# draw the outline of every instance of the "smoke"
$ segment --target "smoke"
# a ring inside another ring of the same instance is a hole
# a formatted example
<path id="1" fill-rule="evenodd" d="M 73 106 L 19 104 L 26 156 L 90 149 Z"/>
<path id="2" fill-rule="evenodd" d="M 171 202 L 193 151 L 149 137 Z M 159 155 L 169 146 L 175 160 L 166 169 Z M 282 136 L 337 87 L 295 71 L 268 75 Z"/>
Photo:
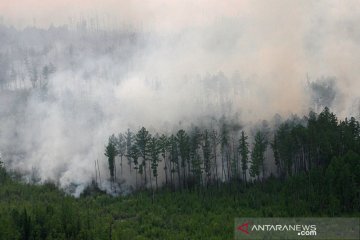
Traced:
<path id="1" fill-rule="evenodd" d="M 302 116 L 311 108 L 330 104 L 339 116 L 360 115 L 359 92 L 360 29 L 358 23 L 360 19 L 360 4 L 356 1 L 227 1 L 223 2 L 215 1 L 104 1 L 52 1 L 48 3 L 39 0 L 5 1 L 0 2 L 0 13 L 3 24 L 0 28 L 0 78 L 2 89 L 0 96 L 0 151 L 7 166 L 32 175 L 33 169 L 43 181 L 49 179 L 57 182 L 64 188 L 73 184 L 80 187 L 74 192 L 78 192 L 95 176 L 94 161 L 98 158 L 104 180 L 108 173 L 103 151 L 109 134 L 123 132 L 129 127 L 135 130 L 142 126 L 162 132 L 169 132 L 212 117 L 237 116 L 238 122 L 249 128 L 262 119 L 270 119 L 277 113 L 285 117 L 293 113 Z M 131 185 L 134 180 L 124 171 L 124 176 Z M 47 74 L 45 68 L 51 69 L 55 69 Z"/>

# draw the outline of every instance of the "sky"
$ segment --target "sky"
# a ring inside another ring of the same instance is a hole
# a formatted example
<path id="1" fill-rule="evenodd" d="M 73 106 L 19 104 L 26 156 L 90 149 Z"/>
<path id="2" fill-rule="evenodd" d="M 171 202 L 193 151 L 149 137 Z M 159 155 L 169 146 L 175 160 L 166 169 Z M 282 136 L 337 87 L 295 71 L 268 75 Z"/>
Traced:
<path id="1" fill-rule="evenodd" d="M 187 0 L 183 1 L 173 1 L 157 0 L 147 1 L 133 0 L 127 1 L 107 0 L 103 1 L 99 0 L 80 0 L 76 1 L 66 0 L 55 0 L 51 1 L 41 0 L 2 0 L 0 4 L 0 12 L 9 22 L 23 26 L 36 20 L 36 26 L 47 26 L 51 23 L 58 24 L 68 23 L 70 18 L 78 18 L 97 15 L 101 16 L 105 21 L 109 20 L 111 22 L 117 21 L 121 23 L 133 25 L 143 25 L 147 27 L 170 30 L 172 28 L 180 28 L 190 26 L 207 24 L 208 21 L 218 17 L 230 17 L 246 10 L 248 2 L 234 1 L 191 1 Z"/>
<path id="2" fill-rule="evenodd" d="M 351 73 L 358 73 L 356 62 L 359 51 L 360 28 L 358 24 L 360 8 L 359 1 L 354 0 L 344 1 L 339 0 L 301 1 L 272 0 L 268 1 L 254 0 L 232 0 L 228 1 L 204 0 L 197 1 L 183 0 L 153 0 L 149 1 L 133 0 L 75 0 L 0 0 L 0 15 L 5 23 L 21 27 L 32 25 L 45 28 L 52 24 L 57 25 L 69 24 L 83 18 L 87 19 L 98 17 L 100 26 L 127 26 L 139 28 L 145 31 L 154 31 L 164 34 L 197 31 L 206 35 L 201 39 L 194 39 L 201 41 L 213 35 L 217 37 L 214 41 L 223 41 L 225 45 L 233 42 L 233 48 L 224 53 L 228 57 L 233 51 L 247 57 L 247 61 L 235 59 L 225 66 L 232 69 L 239 68 L 238 62 L 242 61 L 243 69 L 258 73 L 271 74 L 281 69 L 289 75 L 305 76 L 307 72 L 313 73 L 314 77 L 320 75 L 336 75 L 344 80 L 345 88 L 353 83 L 348 79 Z M 233 38 L 225 42 L 223 38 Z M 255 69 L 260 65 L 262 69 Z"/>

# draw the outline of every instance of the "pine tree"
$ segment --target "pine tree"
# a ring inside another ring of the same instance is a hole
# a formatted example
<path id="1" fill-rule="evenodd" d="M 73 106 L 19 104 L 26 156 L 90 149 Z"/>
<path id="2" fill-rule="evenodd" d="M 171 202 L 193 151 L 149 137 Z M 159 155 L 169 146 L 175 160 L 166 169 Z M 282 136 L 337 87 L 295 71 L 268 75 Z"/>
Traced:
<path id="1" fill-rule="evenodd" d="M 116 147 L 118 155 L 120 158 L 120 162 L 121 176 L 123 173 L 123 156 L 125 156 L 126 152 L 126 148 L 127 144 L 126 140 L 123 134 L 121 132 L 118 136 L 116 143 Z"/>
<path id="2" fill-rule="evenodd" d="M 128 158 L 133 162 L 134 166 L 134 168 L 136 176 L 136 188 L 138 184 L 137 181 L 137 175 L 139 171 L 139 162 L 138 164 L 139 152 L 138 147 L 134 144 L 133 144 L 129 146 L 128 151 Z"/>
<path id="3" fill-rule="evenodd" d="M 274 136 L 274 139 L 272 143 L 270 144 L 273 151 L 274 158 L 275 164 L 277 167 L 277 173 L 279 176 L 281 167 L 280 164 L 280 159 L 278 145 L 278 141 L 276 133 Z"/>
<path id="4" fill-rule="evenodd" d="M 250 151 L 249 150 L 249 145 L 247 141 L 248 137 L 249 136 L 246 136 L 244 131 L 242 131 L 240 140 L 239 141 L 239 153 L 241 157 L 241 164 L 243 179 L 245 182 L 246 184 L 246 178 L 248 166 L 248 159 Z"/>
<path id="5" fill-rule="evenodd" d="M 215 168 L 214 172 L 215 171 L 214 177 L 218 182 L 218 174 L 217 157 L 217 152 L 219 141 L 218 134 L 216 130 L 212 130 L 211 134 L 210 134 L 212 149 L 213 160 L 214 158 L 213 164 Z"/>
<path id="6" fill-rule="evenodd" d="M 239 130 L 242 128 L 240 125 L 233 121 L 232 121 L 230 126 L 231 134 L 231 144 L 229 144 L 229 157 L 231 163 L 230 168 L 231 178 L 238 181 L 240 173 L 239 160 L 239 153 L 238 149 L 239 149 L 237 138 Z M 230 152 L 232 153 L 231 155 Z"/>
<path id="7" fill-rule="evenodd" d="M 251 162 L 252 164 L 250 168 L 250 175 L 253 177 L 257 177 L 259 181 L 260 171 L 262 170 L 263 176 L 261 177 L 265 178 L 264 165 L 265 156 L 264 156 L 267 146 L 267 142 L 265 134 L 260 131 L 257 131 L 255 136 L 255 140 L 253 150 L 251 156 Z"/>
<path id="8" fill-rule="evenodd" d="M 116 141 L 114 135 L 113 135 L 109 138 L 108 143 L 108 144 L 106 147 L 104 155 L 108 157 L 108 162 L 111 179 L 112 182 L 114 182 L 115 178 L 114 179 L 115 173 L 115 158 L 117 154 L 116 147 L 115 148 Z"/>
<path id="9" fill-rule="evenodd" d="M 142 162 L 139 169 L 140 170 L 144 173 L 144 177 L 145 185 L 147 184 L 147 175 L 146 162 L 148 161 L 148 157 L 150 154 L 149 147 L 149 143 L 151 138 L 151 134 L 147 131 L 145 127 L 142 127 L 138 132 L 135 137 L 135 141 L 137 148 L 138 146 L 139 153 L 142 158 L 143 161 Z M 150 182 L 152 185 L 151 179 L 151 175 L 150 164 L 149 164 Z"/>
<path id="10" fill-rule="evenodd" d="M 207 129 L 206 129 L 203 134 L 203 143 L 202 147 L 203 153 L 204 169 L 206 177 L 206 182 L 208 185 L 211 179 L 211 161 L 212 157 L 211 152 L 211 144 L 209 134 Z"/>
<path id="11" fill-rule="evenodd" d="M 229 176 L 230 171 L 229 160 L 229 146 L 230 142 L 229 133 L 229 127 L 226 121 L 225 117 L 224 116 L 221 120 L 220 133 L 220 145 L 221 149 L 222 169 L 222 180 L 229 180 L 230 176 Z"/>
<path id="12" fill-rule="evenodd" d="M 171 135 L 169 139 L 170 149 L 170 171 L 171 175 L 170 176 L 171 184 L 174 184 L 174 176 L 175 172 L 177 172 L 178 178 L 178 183 L 180 188 L 181 186 L 180 168 L 179 159 L 179 154 L 177 140 L 175 136 L 173 135 Z"/>
<path id="13" fill-rule="evenodd" d="M 285 122 L 279 126 L 279 128 L 276 133 L 277 146 L 278 154 L 278 167 L 280 174 L 280 176 L 291 176 L 292 174 L 293 159 L 293 155 L 295 147 L 294 139 L 291 132 L 292 128 L 289 122 Z"/>
<path id="14" fill-rule="evenodd" d="M 193 178 L 194 176 L 195 182 L 199 185 L 201 185 L 202 179 L 202 166 L 201 168 L 202 163 L 201 158 L 198 151 L 199 148 L 201 143 L 201 133 L 199 128 L 198 127 L 194 127 L 191 134 L 190 139 L 190 149 L 191 167 L 191 171 Z"/>
<path id="15" fill-rule="evenodd" d="M 156 137 L 152 137 L 149 144 L 150 154 L 151 165 L 152 173 L 155 178 L 156 186 L 156 190 L 158 187 L 158 164 L 160 161 L 159 155 L 161 151 L 161 147 L 160 146 L 159 141 Z"/>
<path id="16" fill-rule="evenodd" d="M 189 141 L 189 137 L 186 132 L 182 129 L 178 131 L 176 135 L 176 139 L 178 143 L 181 161 L 181 165 L 183 176 L 183 186 L 186 187 L 186 167 L 187 163 L 189 166 L 190 156 Z"/>
<path id="17" fill-rule="evenodd" d="M 163 158 L 164 162 L 165 181 L 165 184 L 168 185 L 168 174 L 169 166 L 167 154 L 168 153 L 169 143 L 168 139 L 166 135 L 162 134 L 159 139 L 159 146 L 162 158 Z"/>
<path id="18" fill-rule="evenodd" d="M 129 128 L 125 134 L 126 148 L 126 156 L 128 160 L 128 164 L 130 169 L 130 173 L 131 175 L 132 167 L 132 163 L 131 165 L 132 161 L 130 156 L 129 158 L 129 155 L 130 149 L 134 140 L 134 138 L 133 134 L 130 130 Z"/>
<path id="19" fill-rule="evenodd" d="M 320 160 L 319 164 L 324 165 L 328 164 L 332 156 L 334 156 L 338 151 L 338 137 L 339 139 L 338 132 L 339 134 L 338 127 L 338 123 L 335 114 L 331 113 L 328 107 L 325 107 L 323 111 L 319 115 L 317 120 L 318 122 L 318 128 L 319 144 Z"/>

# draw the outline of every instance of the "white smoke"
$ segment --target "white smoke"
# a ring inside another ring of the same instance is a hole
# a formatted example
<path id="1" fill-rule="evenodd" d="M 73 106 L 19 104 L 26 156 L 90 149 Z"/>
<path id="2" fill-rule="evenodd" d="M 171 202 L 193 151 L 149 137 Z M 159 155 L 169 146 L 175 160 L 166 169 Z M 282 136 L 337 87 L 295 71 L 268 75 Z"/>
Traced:
<path id="1" fill-rule="evenodd" d="M 205 118 L 237 115 L 244 125 L 250 125 L 262 119 L 270 119 L 276 113 L 286 116 L 292 113 L 300 115 L 306 114 L 311 105 L 311 94 L 307 81 L 330 76 L 336 79 L 333 107 L 340 116 L 359 115 L 359 82 L 360 30 L 357 23 L 360 17 L 358 1 L 318 1 L 314 2 L 294 1 L 231 1 L 227 3 L 182 1 L 157 1 L 145 4 L 141 1 L 119 2 L 109 1 L 100 8 L 100 1 L 87 2 L 79 1 L 74 8 L 69 9 L 59 0 L 47 5 L 41 1 L 20 1 L 25 5 L 38 6 L 37 10 L 24 12 L 17 1 L 0 6 L 4 24 L 15 25 L 18 29 L 3 27 L 1 58 L 12 64 L 18 73 L 17 82 L 6 85 L 0 94 L 0 151 L 7 166 L 29 174 L 35 169 L 43 181 L 49 179 L 56 181 L 62 188 L 76 183 L 77 193 L 95 176 L 94 161 L 99 159 L 104 186 L 108 171 L 103 151 L 109 134 L 123 132 L 129 127 L 136 131 L 141 126 L 162 132 L 169 132 L 177 128 Z M 52 62 L 57 69 L 51 76 L 45 89 L 28 90 L 31 84 L 24 62 L 27 56 L 17 56 L 26 51 L 45 52 L 30 59 L 41 75 L 42 65 Z M 59 26 L 69 21 L 68 16 L 83 11 L 91 17 L 85 21 L 71 18 L 69 27 L 48 27 L 53 23 Z M 135 181 L 125 169 L 122 176 L 131 184 Z M 25 28 L 34 25 L 44 29 Z M 94 9 L 101 13 L 92 15 Z M 25 76 L 23 83 L 21 73 Z"/>

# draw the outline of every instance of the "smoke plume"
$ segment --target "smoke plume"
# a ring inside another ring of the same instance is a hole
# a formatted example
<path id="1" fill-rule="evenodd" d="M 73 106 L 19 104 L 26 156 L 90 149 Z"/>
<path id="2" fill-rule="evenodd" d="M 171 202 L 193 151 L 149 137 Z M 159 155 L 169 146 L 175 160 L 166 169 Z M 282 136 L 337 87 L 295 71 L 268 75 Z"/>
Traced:
<path id="1" fill-rule="evenodd" d="M 63 187 L 75 184 L 81 188 L 95 176 L 94 161 L 98 158 L 103 176 L 108 176 L 104 149 L 108 136 L 114 133 L 125 132 L 129 127 L 136 130 L 143 126 L 156 131 L 169 133 L 179 128 L 214 117 L 228 116 L 236 118 L 239 123 L 249 129 L 263 119 L 271 119 L 276 113 L 285 117 L 291 114 L 304 115 L 311 109 L 318 109 L 328 104 L 341 117 L 360 114 L 359 76 L 360 36 L 360 5 L 358 1 L 287 1 L 283 0 L 265 1 L 148 1 L 75 1 L 3 0 L 0 4 L 0 85 L 0 152 L 7 167 L 26 173 L 29 178 L 36 173 L 42 181 L 53 180 Z M 134 180 L 125 175 L 125 179 L 130 183 Z"/>

